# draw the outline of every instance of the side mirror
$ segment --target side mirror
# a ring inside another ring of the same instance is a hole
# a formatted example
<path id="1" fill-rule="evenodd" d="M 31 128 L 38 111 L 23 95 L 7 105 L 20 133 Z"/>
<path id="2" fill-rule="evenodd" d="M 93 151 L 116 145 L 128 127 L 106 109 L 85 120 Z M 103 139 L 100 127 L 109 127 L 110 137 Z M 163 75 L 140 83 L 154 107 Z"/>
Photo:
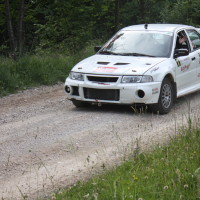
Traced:
<path id="1" fill-rule="evenodd" d="M 95 52 L 97 52 L 103 47 L 101 46 L 95 46 L 94 49 Z"/>
<path id="2" fill-rule="evenodd" d="M 189 55 L 189 53 L 188 49 L 176 49 L 174 54 L 174 58 L 181 57 L 181 56 L 185 56 Z"/>

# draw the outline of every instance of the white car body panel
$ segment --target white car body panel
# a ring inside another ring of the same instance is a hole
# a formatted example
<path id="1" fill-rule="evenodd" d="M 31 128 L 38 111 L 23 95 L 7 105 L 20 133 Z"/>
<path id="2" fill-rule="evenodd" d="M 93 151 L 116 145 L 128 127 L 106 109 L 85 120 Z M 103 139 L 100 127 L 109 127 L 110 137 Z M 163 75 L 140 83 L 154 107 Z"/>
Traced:
<path id="1" fill-rule="evenodd" d="M 82 61 L 76 65 L 74 66 L 73 71 L 81 72 L 86 73 L 98 74 L 119 75 L 134 75 L 143 74 L 151 68 L 167 59 L 165 58 L 158 58 L 138 57 L 134 57 L 107 55 L 94 55 Z M 109 64 L 101 64 L 101 62 L 107 63 L 106 62 Z M 100 64 L 97 63 L 99 62 Z"/>
<path id="2" fill-rule="evenodd" d="M 184 25 L 159 24 L 149 25 L 148 30 L 144 30 L 144 25 L 137 25 L 124 28 L 119 33 L 122 31 L 156 31 L 160 32 L 167 31 L 173 38 L 173 42 L 171 48 L 171 54 L 167 57 L 155 57 L 135 56 L 107 55 L 97 54 L 83 60 L 73 67 L 72 72 L 82 73 L 85 81 L 73 80 L 69 77 L 65 80 L 65 87 L 69 87 L 69 91 L 66 93 L 69 99 L 91 102 L 96 102 L 122 104 L 132 104 L 136 103 L 153 104 L 159 103 L 158 102 L 162 82 L 166 76 L 170 76 L 177 88 L 176 95 L 178 97 L 191 93 L 200 89 L 200 49 L 193 50 L 192 44 L 189 40 L 191 51 L 189 55 L 176 58 L 174 56 L 177 34 L 179 31 L 188 29 L 197 30 L 193 27 Z M 113 90 L 119 90 L 119 96 L 117 100 L 108 100 L 99 98 L 87 98 L 87 88 L 105 92 Z M 141 83 L 122 83 L 122 76 L 130 76 L 139 75 L 137 76 L 147 75 L 153 77 L 153 82 Z M 116 77 L 117 81 L 115 82 L 93 81 L 89 80 L 91 76 L 94 77 L 106 78 L 111 77 Z M 137 93 L 142 90 L 145 95 L 141 98 Z M 114 39 L 112 38 L 105 46 Z M 76 89 L 75 95 L 73 94 L 75 89 Z"/>
<path id="3" fill-rule="evenodd" d="M 127 104 L 134 104 L 135 102 L 140 103 L 144 103 L 149 104 L 153 103 L 157 101 L 159 95 L 157 90 L 155 95 L 151 95 L 154 88 L 159 88 L 161 83 L 159 82 L 153 82 L 150 86 L 150 84 L 124 84 L 123 85 L 119 82 L 113 84 L 111 83 L 107 85 L 105 85 L 98 83 L 92 83 L 89 81 L 85 81 L 82 83 L 78 82 L 71 82 L 72 81 L 68 79 L 70 78 L 66 79 L 66 83 L 71 86 L 78 86 L 79 88 L 79 96 L 74 99 L 84 101 L 89 101 L 98 103 L 100 102 L 104 103 L 108 103 Z M 88 88 L 97 89 L 95 88 L 108 90 L 111 89 L 119 89 L 120 91 L 120 97 L 119 101 L 111 101 L 94 99 L 88 99 L 84 98 L 83 88 Z M 141 99 L 137 96 L 136 91 L 140 90 L 140 89 L 145 91 L 146 93 L 145 97 Z M 68 93 L 69 97 L 71 96 L 71 93 Z M 86 73 L 85 76 L 87 75 Z"/>

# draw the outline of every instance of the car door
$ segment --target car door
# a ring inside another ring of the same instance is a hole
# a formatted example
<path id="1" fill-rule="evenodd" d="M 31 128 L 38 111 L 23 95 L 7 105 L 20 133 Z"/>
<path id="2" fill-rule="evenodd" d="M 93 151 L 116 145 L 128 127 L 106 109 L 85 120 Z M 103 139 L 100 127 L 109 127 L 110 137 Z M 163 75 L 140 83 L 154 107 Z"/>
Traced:
<path id="1" fill-rule="evenodd" d="M 193 57 L 195 58 L 196 68 L 196 83 L 200 83 L 200 33 L 193 29 L 189 29 L 187 30 L 186 30 L 190 40 L 192 48 Z"/>
<path id="2" fill-rule="evenodd" d="M 182 90 L 186 89 L 194 84 L 196 79 L 196 60 L 197 62 L 196 53 L 192 51 L 191 52 L 191 48 L 190 44 L 191 44 L 185 31 L 184 30 L 177 32 L 176 44 L 175 49 L 186 49 L 189 51 L 189 55 L 185 56 L 182 56 L 175 59 L 177 64 L 176 70 L 176 76 L 177 90 L 178 92 Z M 183 39 L 181 38 L 185 38 L 185 39 L 180 45 L 180 41 Z"/>

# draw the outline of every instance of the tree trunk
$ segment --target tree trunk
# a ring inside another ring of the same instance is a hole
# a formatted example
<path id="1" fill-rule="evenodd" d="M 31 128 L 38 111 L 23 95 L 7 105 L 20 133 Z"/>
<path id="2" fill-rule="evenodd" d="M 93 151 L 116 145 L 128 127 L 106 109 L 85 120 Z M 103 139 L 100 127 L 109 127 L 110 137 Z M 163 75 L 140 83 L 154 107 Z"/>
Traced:
<path id="1" fill-rule="evenodd" d="M 115 28 L 117 32 L 119 28 L 119 0 L 115 0 Z"/>
<path id="2" fill-rule="evenodd" d="M 24 37 L 24 12 L 25 8 L 24 4 L 24 0 L 21 0 L 20 6 L 20 10 L 19 23 L 19 42 L 18 40 L 19 44 L 19 55 L 21 55 L 23 51 Z"/>
<path id="3" fill-rule="evenodd" d="M 145 0 L 139 0 L 139 4 L 140 18 L 140 23 L 147 23 L 145 20 Z"/>
<path id="4" fill-rule="evenodd" d="M 10 43 L 11 53 L 12 51 L 11 57 L 15 58 L 16 54 L 17 47 L 15 38 L 13 30 L 11 15 L 10 11 L 10 7 L 9 0 L 5 0 L 5 6 L 6 18 L 7 22 L 8 32 Z"/>

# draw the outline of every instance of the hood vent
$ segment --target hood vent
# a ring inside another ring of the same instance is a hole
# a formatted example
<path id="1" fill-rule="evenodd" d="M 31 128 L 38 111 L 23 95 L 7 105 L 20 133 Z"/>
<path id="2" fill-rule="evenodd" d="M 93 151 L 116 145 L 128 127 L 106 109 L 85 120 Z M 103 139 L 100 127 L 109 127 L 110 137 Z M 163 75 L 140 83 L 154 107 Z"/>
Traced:
<path id="1" fill-rule="evenodd" d="M 127 65 L 131 63 L 129 63 L 116 63 L 113 65 Z"/>
<path id="2" fill-rule="evenodd" d="M 97 62 L 97 64 L 105 65 L 109 64 L 109 62 Z"/>

